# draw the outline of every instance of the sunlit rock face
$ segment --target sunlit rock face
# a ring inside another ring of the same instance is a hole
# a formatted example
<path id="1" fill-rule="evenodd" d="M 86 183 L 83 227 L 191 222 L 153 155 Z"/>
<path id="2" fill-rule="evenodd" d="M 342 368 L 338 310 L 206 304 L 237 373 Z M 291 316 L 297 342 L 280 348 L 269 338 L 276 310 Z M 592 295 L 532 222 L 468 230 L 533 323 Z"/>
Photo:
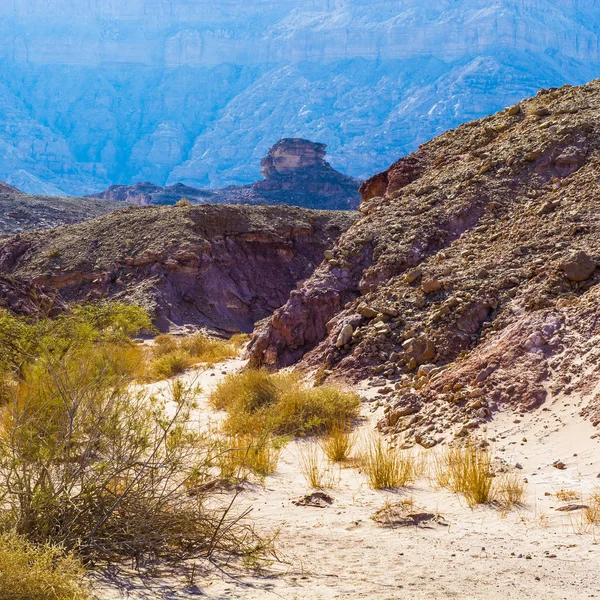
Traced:
<path id="1" fill-rule="evenodd" d="M 366 178 L 424 141 L 461 122 L 486 115 L 544 87 L 581 83 L 600 76 L 600 12 L 593 0 L 567 0 L 557 3 L 538 0 L 418 0 L 255 0 L 249 3 L 236 0 L 4 0 L 0 5 L 0 179 L 26 181 L 34 193 L 37 180 L 71 194 L 93 193 L 113 184 L 146 181 L 159 185 L 181 182 L 194 187 L 220 187 L 257 181 L 260 160 L 279 138 L 304 138 L 327 144 L 331 165 L 353 177 Z"/>

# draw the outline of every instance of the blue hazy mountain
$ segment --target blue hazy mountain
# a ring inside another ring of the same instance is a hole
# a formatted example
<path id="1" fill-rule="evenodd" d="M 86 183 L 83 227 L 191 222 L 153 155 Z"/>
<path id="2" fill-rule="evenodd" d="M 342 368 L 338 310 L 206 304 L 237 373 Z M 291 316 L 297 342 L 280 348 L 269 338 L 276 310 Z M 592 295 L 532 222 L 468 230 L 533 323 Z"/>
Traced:
<path id="1" fill-rule="evenodd" d="M 581 83 L 600 76 L 600 0 L 543 1 L 539 0 L 253 0 L 2 0 L 0 14 L 0 179 L 12 181 L 30 192 L 54 190 L 75 194 L 92 193 L 115 183 L 130 184 L 141 180 L 161 185 L 180 182 L 197 187 L 219 187 L 258 180 L 260 160 L 271 145 L 282 137 L 300 137 L 327 144 L 331 166 L 357 178 L 367 177 L 426 140 L 457 124 L 495 111 L 544 87 Z"/>

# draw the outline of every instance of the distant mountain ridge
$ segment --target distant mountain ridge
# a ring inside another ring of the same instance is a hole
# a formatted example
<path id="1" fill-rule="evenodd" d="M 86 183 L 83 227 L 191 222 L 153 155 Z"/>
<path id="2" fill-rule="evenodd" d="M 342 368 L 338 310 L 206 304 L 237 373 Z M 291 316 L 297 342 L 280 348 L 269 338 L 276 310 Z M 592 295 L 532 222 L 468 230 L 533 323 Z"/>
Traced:
<path id="1" fill-rule="evenodd" d="M 12 186 L 0 181 L 0 237 L 28 232 L 43 230 L 82 222 L 100 216 L 129 205 L 108 200 L 84 198 L 61 198 L 26 194 Z"/>
<path id="2" fill-rule="evenodd" d="M 251 183 L 259 178 L 258 161 L 280 137 L 301 137 L 328 144 L 333 167 L 363 180 L 427 140 L 460 123 L 489 114 L 536 92 L 541 87 L 583 83 L 600 76 L 600 12 L 597 0 L 527 0 L 435 0 L 282 0 L 278 1 L 134 0 L 129 2 L 62 0 L 7 0 L 0 5 L 0 32 L 5 40 L 0 51 L 0 179 L 9 181 L 20 170 L 23 191 L 41 193 L 36 180 L 72 195 L 92 194 L 116 183 L 147 181 L 160 186 L 182 183 L 195 188 L 220 188 Z"/>
<path id="3" fill-rule="evenodd" d="M 247 204 L 288 205 L 315 209 L 344 210 L 357 209 L 360 202 L 359 186 L 361 182 L 334 170 L 324 158 L 326 154 L 326 145 L 299 139 L 283 139 L 271 148 L 261 163 L 264 180 L 245 186 L 233 186 L 219 190 L 196 189 L 180 184 L 164 187 L 145 182 L 129 186 L 115 185 L 100 193 L 89 196 L 94 198 L 128 202 L 139 205 L 171 205 L 185 199 L 198 204 Z"/>

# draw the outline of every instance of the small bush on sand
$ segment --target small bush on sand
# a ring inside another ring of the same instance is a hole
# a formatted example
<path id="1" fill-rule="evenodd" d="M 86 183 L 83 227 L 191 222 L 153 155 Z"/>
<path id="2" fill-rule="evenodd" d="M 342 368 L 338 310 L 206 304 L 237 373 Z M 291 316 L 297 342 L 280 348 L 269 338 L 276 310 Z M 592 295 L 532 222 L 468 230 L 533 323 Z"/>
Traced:
<path id="1" fill-rule="evenodd" d="M 218 386 L 211 396 L 211 403 L 214 408 L 228 411 L 228 417 L 224 425 L 225 430 L 231 433 L 270 433 L 278 435 L 307 435 L 324 431 L 332 427 L 334 423 L 349 423 L 357 416 L 360 400 L 356 394 L 330 387 L 310 388 L 303 386 L 295 375 L 287 374 L 272 375 L 265 370 L 247 370 L 241 373 L 230 375 Z"/>
<path id="2" fill-rule="evenodd" d="M 351 428 L 347 422 L 336 420 L 327 430 L 325 436 L 321 442 L 321 448 L 330 461 L 335 462 L 344 462 L 350 457 L 356 441 L 356 437 L 352 432 Z"/>
<path id="3" fill-rule="evenodd" d="M 381 436 L 374 434 L 364 442 L 360 457 L 360 464 L 372 489 L 392 489 L 406 486 L 414 482 L 421 473 L 421 462 L 419 458 L 409 451 L 400 450 L 389 445 Z"/>
<path id="4" fill-rule="evenodd" d="M 194 361 L 188 353 L 182 350 L 175 350 L 160 356 L 151 362 L 151 375 L 154 380 L 162 380 L 171 378 L 184 372 L 194 366 Z"/>
<path id="5" fill-rule="evenodd" d="M 504 508 L 509 508 L 523 505 L 525 497 L 525 483 L 522 477 L 515 473 L 507 473 L 497 476 L 494 484 L 496 487 L 496 493 L 498 500 Z"/>
<path id="6" fill-rule="evenodd" d="M 217 410 L 225 410 L 231 414 L 241 413 L 245 415 L 255 413 L 274 404 L 277 400 L 281 392 L 276 385 L 276 381 L 272 375 L 264 369 L 257 370 L 249 369 L 238 373 L 230 374 L 220 383 L 210 397 L 211 405 Z"/>
<path id="7" fill-rule="evenodd" d="M 0 534 L 0 597 L 4 600 L 87 600 L 91 596 L 84 582 L 85 571 L 78 559 L 72 554 L 50 545 L 36 546 L 14 532 Z"/>

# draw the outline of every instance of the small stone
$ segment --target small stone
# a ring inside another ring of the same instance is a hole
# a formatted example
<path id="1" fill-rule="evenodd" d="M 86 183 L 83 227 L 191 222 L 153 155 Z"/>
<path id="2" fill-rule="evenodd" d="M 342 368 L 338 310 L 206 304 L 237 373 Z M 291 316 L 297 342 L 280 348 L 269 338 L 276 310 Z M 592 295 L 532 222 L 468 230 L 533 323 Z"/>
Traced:
<path id="1" fill-rule="evenodd" d="M 570 281 L 579 282 L 585 281 L 592 275 L 596 268 L 596 264 L 584 251 L 580 251 L 573 254 L 562 263 L 561 266 L 565 275 Z"/>
<path id="2" fill-rule="evenodd" d="M 520 105 L 514 105 L 509 108 L 508 111 L 509 116 L 515 116 L 521 113 L 521 109 Z"/>
<path id="3" fill-rule="evenodd" d="M 358 314 L 365 318 L 372 319 L 378 316 L 378 311 L 374 309 L 363 303 L 361 303 L 356 310 Z"/>
<path id="4" fill-rule="evenodd" d="M 551 114 L 550 110 L 546 107 L 540 107 L 535 110 L 533 114 L 539 117 L 547 116 Z"/>
<path id="5" fill-rule="evenodd" d="M 346 324 L 342 329 L 339 334 L 336 343 L 336 348 L 340 348 L 350 343 L 354 332 L 352 325 Z"/>
<path id="6" fill-rule="evenodd" d="M 409 284 L 411 284 L 418 280 L 422 275 L 422 271 L 420 269 L 416 269 L 414 270 L 409 272 L 405 274 L 405 281 Z"/>
<path id="7" fill-rule="evenodd" d="M 442 286 L 441 282 L 434 278 L 429 278 L 422 281 L 421 287 L 424 293 L 428 294 L 437 292 L 441 290 Z"/>

